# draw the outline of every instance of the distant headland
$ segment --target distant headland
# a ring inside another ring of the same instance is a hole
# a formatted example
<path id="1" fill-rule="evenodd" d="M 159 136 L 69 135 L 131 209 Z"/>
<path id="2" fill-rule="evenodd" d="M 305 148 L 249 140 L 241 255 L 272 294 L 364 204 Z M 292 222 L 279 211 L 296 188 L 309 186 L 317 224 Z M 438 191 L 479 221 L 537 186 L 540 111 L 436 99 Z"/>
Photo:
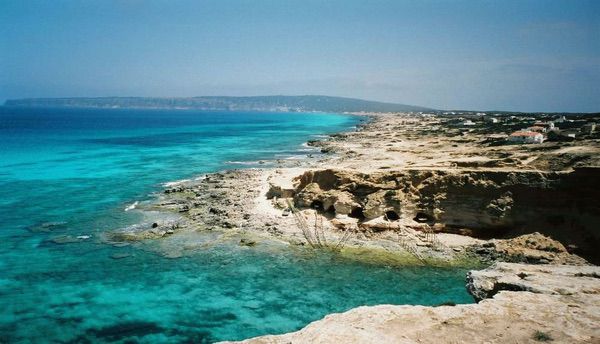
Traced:
<path id="1" fill-rule="evenodd" d="M 163 98 L 159 97 L 97 97 L 53 98 L 32 98 L 7 100 L 4 105 L 9 106 L 62 107 L 111 108 L 141 108 L 174 109 L 221 110 L 279 111 L 290 112 L 308 112 L 312 111 L 335 112 L 356 112 L 360 111 L 375 112 L 408 112 L 429 111 L 433 109 L 426 107 L 349 98 L 316 95 L 288 96 L 276 95 L 278 96 L 252 96 L 244 97 L 222 96 L 176 97 Z"/>

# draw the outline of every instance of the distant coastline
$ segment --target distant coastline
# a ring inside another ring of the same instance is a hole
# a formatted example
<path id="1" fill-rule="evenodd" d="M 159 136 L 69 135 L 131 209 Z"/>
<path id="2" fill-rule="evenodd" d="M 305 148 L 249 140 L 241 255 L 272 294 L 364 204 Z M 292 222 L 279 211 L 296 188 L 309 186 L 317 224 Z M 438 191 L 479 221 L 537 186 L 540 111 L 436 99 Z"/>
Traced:
<path id="1" fill-rule="evenodd" d="M 164 98 L 160 97 L 112 97 L 38 98 L 14 99 L 7 100 L 4 104 L 6 106 L 33 107 L 115 108 L 173 109 L 218 110 L 286 112 L 310 112 L 314 111 L 333 112 L 357 112 L 361 111 L 374 112 L 405 112 L 434 111 L 427 107 L 381 102 L 350 98 L 313 95 L 305 96 L 261 96 L 241 97 L 219 96 L 183 97 Z"/>
<path id="2" fill-rule="evenodd" d="M 276 95 L 272 96 L 208 96 L 186 97 L 80 97 L 8 99 L 0 106 L 11 107 L 81 108 L 122 109 L 190 110 L 215 111 L 250 111 L 273 112 L 296 112 L 363 113 L 387 113 L 391 112 L 414 113 L 429 113 L 439 115 L 476 116 L 480 113 L 485 113 L 499 115 L 520 115 L 524 114 L 537 115 L 552 114 L 569 116 L 581 114 L 592 115 L 598 115 L 600 112 L 530 111 L 487 109 L 472 110 L 460 109 L 437 109 L 416 105 L 411 105 L 374 101 L 352 98 L 317 95 L 287 96 Z"/>

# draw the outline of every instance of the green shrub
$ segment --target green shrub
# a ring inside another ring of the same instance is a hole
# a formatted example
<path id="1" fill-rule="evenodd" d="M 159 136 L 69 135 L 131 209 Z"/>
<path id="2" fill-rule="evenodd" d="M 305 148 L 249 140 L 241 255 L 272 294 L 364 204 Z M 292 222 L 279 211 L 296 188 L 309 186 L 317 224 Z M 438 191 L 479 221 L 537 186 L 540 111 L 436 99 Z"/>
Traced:
<path id="1" fill-rule="evenodd" d="M 552 341 L 553 339 L 549 334 L 541 331 L 537 330 L 534 334 L 533 338 L 537 341 L 543 342 Z"/>

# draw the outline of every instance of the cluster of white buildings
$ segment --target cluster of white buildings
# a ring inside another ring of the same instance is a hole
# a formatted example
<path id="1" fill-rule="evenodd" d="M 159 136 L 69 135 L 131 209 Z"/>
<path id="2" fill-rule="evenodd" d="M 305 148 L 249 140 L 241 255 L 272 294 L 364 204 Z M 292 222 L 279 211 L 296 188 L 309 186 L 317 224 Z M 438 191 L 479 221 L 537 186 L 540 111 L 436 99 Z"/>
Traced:
<path id="1" fill-rule="evenodd" d="M 555 126 L 553 122 L 545 122 L 537 121 L 530 127 L 524 130 L 518 131 L 511 134 L 508 139 L 509 142 L 520 143 L 543 143 L 545 138 L 545 134 L 552 130 L 555 130 Z"/>
<path id="2" fill-rule="evenodd" d="M 508 137 L 508 141 L 510 142 L 519 143 L 543 143 L 544 139 L 544 135 L 538 132 L 530 131 L 518 131 L 513 133 Z"/>
<path id="3" fill-rule="evenodd" d="M 462 116 L 449 119 L 446 123 L 463 131 L 470 131 L 481 122 L 513 127 L 518 122 L 529 125 L 528 127 L 519 130 L 507 136 L 504 133 L 504 138 L 488 136 L 486 139 L 490 142 L 499 142 L 503 140 L 513 143 L 542 143 L 547 140 L 566 141 L 575 139 L 575 137 L 581 134 L 586 134 L 590 135 L 596 131 L 596 124 L 587 122 L 582 119 L 568 119 L 562 115 L 554 117 L 552 120 L 542 120 L 538 117 L 533 115 L 529 116 L 522 115 L 516 116 L 509 116 L 505 114 L 495 113 L 487 114 L 483 112 L 472 113 L 456 112 L 443 112 L 444 115 L 462 115 Z M 561 127 L 564 126 L 562 130 L 555 126 L 555 123 L 562 123 Z M 548 115 L 542 114 L 543 118 L 548 118 Z"/>
<path id="4" fill-rule="evenodd" d="M 537 121 L 529 128 L 512 133 L 509 137 L 507 141 L 518 143 L 542 143 L 545 139 L 551 135 L 557 138 L 561 137 L 564 139 L 575 139 L 578 134 L 591 134 L 595 132 L 596 128 L 596 123 L 587 123 L 580 127 L 562 130 L 555 126 L 554 121 L 543 122 Z M 564 116 L 562 116 L 555 121 L 559 123 L 574 122 L 571 120 L 566 120 Z"/>

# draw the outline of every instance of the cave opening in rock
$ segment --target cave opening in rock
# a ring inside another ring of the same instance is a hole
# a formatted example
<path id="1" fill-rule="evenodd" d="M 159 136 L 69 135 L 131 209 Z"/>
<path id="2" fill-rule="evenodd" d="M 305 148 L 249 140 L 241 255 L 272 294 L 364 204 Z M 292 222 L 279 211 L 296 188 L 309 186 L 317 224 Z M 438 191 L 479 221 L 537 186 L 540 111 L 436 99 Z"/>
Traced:
<path id="1" fill-rule="evenodd" d="M 548 223 L 554 226 L 557 226 L 565 224 L 566 220 L 564 216 L 562 215 L 554 215 L 547 217 L 547 219 L 546 219 Z"/>
<path id="2" fill-rule="evenodd" d="M 432 221 L 432 217 L 429 215 L 423 212 L 418 212 L 414 218 L 413 220 L 417 222 L 422 223 L 430 222 Z"/>
<path id="3" fill-rule="evenodd" d="M 395 221 L 400 219 L 400 216 L 395 211 L 391 210 L 385 212 L 385 218 L 389 221 Z"/>
<path id="4" fill-rule="evenodd" d="M 324 210 L 324 206 L 322 201 L 316 200 L 314 200 L 311 204 L 311 208 L 318 210 Z"/>
<path id="5" fill-rule="evenodd" d="M 355 207 L 357 208 L 353 208 L 351 212 L 348 216 L 354 218 L 361 220 L 363 220 L 366 218 L 363 212 L 363 208 L 361 207 Z"/>

